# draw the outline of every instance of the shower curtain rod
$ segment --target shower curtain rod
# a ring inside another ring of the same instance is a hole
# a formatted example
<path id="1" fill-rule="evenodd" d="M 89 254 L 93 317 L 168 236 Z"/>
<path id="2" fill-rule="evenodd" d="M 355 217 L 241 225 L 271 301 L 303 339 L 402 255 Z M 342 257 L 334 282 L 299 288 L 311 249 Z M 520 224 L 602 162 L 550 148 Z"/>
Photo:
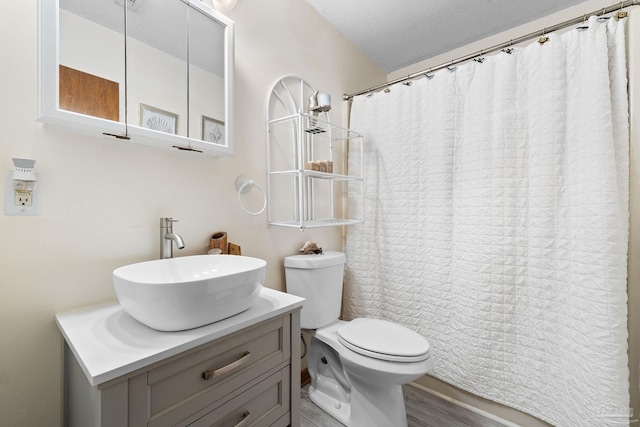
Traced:
<path id="1" fill-rule="evenodd" d="M 433 72 L 465 62 L 481 56 L 487 54 L 510 48 L 513 46 L 536 37 L 543 37 L 547 34 L 570 26 L 582 23 L 591 16 L 601 16 L 633 6 L 640 5 L 640 0 L 627 0 L 615 5 L 604 8 L 598 10 L 560 23 L 553 26 L 543 28 L 541 31 L 533 32 L 517 38 L 512 39 L 507 42 L 496 45 L 450 61 L 385 83 L 357 92 L 347 95 L 343 95 L 343 101 L 352 101 L 353 97 L 365 94 L 372 93 L 384 88 L 400 83 L 412 80 L 424 75 L 428 75 Z"/>

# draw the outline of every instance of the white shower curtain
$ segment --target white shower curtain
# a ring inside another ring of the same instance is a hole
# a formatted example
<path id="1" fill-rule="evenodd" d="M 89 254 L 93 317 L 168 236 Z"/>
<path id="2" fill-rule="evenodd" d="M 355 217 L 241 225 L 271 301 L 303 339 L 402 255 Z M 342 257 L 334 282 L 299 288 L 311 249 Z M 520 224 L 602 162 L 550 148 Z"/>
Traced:
<path id="1" fill-rule="evenodd" d="M 390 92 L 354 98 L 350 127 L 365 134 L 364 192 L 349 194 L 355 210 L 362 196 L 366 198 L 364 224 L 348 228 L 346 249 L 345 318 L 365 316 L 390 319 L 414 329 L 430 340 L 436 365 L 431 375 L 475 394 L 514 407 L 558 426 L 602 426 L 627 424 L 629 405 L 627 354 L 627 303 L 626 284 L 628 233 L 628 109 L 624 29 L 623 21 L 604 24 L 591 19 L 587 30 L 552 34 L 550 41 L 489 57 L 482 63 L 472 63 L 436 73 L 434 79 L 420 79 L 411 86 L 395 85 Z M 361 165 L 351 161 L 352 172 Z"/>

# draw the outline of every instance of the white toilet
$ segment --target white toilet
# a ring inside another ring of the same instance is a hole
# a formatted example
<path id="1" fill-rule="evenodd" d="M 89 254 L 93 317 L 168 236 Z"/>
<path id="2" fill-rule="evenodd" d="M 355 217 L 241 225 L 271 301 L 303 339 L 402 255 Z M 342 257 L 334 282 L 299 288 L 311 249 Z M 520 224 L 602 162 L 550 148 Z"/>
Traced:
<path id="1" fill-rule="evenodd" d="M 318 406 L 348 427 L 400 427 L 407 426 L 406 414 L 401 386 L 422 376 L 433 367 L 429 343 L 424 337 L 403 326 L 379 319 L 360 318 L 347 322 L 338 320 L 341 310 L 345 254 L 337 252 L 326 252 L 319 255 L 299 255 L 286 257 L 284 262 L 285 268 L 287 292 L 306 298 L 301 313 L 301 328 L 312 334 L 308 357 L 308 367 L 311 378 L 309 397 Z"/>

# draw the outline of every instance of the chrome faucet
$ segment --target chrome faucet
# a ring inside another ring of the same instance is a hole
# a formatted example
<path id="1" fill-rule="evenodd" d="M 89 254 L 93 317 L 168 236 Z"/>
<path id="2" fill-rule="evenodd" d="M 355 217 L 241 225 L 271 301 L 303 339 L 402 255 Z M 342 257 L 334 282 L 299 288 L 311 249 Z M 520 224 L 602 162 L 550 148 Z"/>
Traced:
<path id="1" fill-rule="evenodd" d="M 182 249 L 185 247 L 184 242 L 181 236 L 173 232 L 173 222 L 179 221 L 172 218 L 160 218 L 160 259 L 173 258 L 173 242 L 175 242 L 177 248 Z"/>

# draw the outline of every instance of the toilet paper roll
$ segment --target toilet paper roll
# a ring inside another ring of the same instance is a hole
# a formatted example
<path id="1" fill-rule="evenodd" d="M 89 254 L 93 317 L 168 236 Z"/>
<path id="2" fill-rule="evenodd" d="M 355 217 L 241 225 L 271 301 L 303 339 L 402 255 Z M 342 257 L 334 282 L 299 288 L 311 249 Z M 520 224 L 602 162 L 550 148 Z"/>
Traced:
<path id="1" fill-rule="evenodd" d="M 211 236 L 210 241 L 210 249 L 219 248 L 222 252 L 222 254 L 227 254 L 228 250 L 227 233 L 225 232 L 217 232 Z"/>

